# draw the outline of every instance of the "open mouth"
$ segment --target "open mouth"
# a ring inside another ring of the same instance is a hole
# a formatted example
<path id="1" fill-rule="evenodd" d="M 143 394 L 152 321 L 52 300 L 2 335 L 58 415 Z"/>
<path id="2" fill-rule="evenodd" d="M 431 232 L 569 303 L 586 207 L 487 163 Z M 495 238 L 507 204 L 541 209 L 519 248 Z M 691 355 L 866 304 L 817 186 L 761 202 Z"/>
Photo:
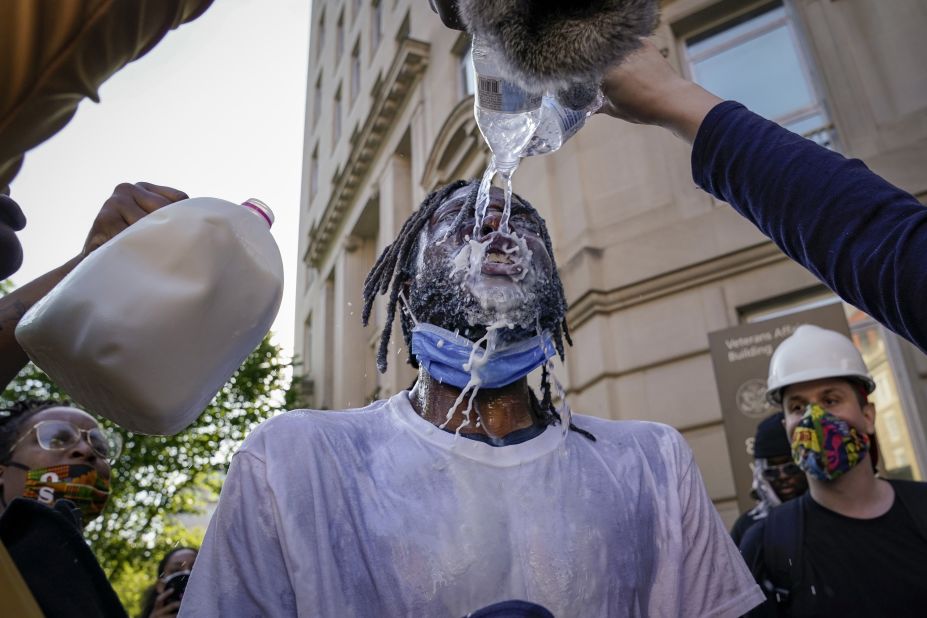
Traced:
<path id="1" fill-rule="evenodd" d="M 496 234 L 487 245 L 481 267 L 481 273 L 488 275 L 494 275 L 517 276 L 523 273 L 524 269 L 523 260 L 519 254 L 519 247 L 517 243 L 506 236 Z"/>
<path id="2" fill-rule="evenodd" d="M 511 264 L 513 263 L 510 255 L 499 251 L 491 250 L 493 251 L 487 251 L 485 259 L 486 262 L 501 264 Z"/>

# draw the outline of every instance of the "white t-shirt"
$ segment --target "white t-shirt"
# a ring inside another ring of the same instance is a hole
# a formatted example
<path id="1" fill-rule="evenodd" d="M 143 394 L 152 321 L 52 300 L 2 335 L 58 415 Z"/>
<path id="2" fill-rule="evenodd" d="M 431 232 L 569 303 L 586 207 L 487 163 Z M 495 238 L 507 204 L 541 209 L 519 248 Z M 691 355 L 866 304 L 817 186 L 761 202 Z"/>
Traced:
<path id="1" fill-rule="evenodd" d="M 574 423 L 596 435 L 596 442 L 571 431 L 564 441 L 559 424 L 520 444 L 496 447 L 442 431 L 417 415 L 404 392 L 363 409 L 331 412 L 297 410 L 267 420 L 250 435 L 235 456 L 184 597 L 181 616 L 459 617 L 495 602 L 518 598 L 545 606 L 558 618 L 640 616 L 738 616 L 765 600 L 709 498 L 688 446 L 676 430 L 661 424 L 574 416 Z"/>

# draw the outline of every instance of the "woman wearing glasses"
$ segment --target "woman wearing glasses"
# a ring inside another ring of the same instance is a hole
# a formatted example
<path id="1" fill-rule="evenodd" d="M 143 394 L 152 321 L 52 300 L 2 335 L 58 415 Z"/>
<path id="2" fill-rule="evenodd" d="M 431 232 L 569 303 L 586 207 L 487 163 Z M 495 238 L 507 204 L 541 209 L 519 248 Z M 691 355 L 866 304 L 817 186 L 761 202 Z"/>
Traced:
<path id="1" fill-rule="evenodd" d="M 112 473 L 110 462 L 118 454 L 119 446 L 118 434 L 107 433 L 91 415 L 79 409 L 54 402 L 29 403 L 25 402 L 7 411 L 7 418 L 0 417 L 0 510 L 4 510 L 13 499 L 20 497 L 32 499 L 52 507 L 60 499 L 70 500 L 79 512 L 82 527 L 101 514 L 108 499 Z"/>
<path id="2" fill-rule="evenodd" d="M 60 616 L 126 616 L 124 609 L 83 537 L 83 527 L 102 513 L 109 496 L 112 477 L 111 462 L 119 455 L 120 437 L 104 430 L 91 415 L 77 408 L 58 402 L 23 401 L 0 413 L 0 539 L 3 552 L 14 565 L 45 618 Z"/>

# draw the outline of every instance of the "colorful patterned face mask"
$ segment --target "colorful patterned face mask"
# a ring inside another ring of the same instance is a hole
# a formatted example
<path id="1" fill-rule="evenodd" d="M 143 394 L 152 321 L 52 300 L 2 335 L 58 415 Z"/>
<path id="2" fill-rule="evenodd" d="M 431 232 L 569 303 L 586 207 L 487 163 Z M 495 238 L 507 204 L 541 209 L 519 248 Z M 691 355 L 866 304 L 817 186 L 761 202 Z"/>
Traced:
<path id="1" fill-rule="evenodd" d="M 808 404 L 804 415 L 793 432 L 791 442 L 793 460 L 802 470 L 821 481 L 830 481 L 835 480 L 854 467 L 862 460 L 868 451 L 870 442 L 869 436 L 858 432 L 846 422 L 815 404 Z"/>
<path id="2" fill-rule="evenodd" d="M 32 499 L 52 507 L 57 500 L 64 499 L 72 501 L 81 512 L 84 525 L 96 518 L 102 511 L 108 500 L 110 492 L 110 480 L 99 476 L 95 467 L 83 464 L 71 464 L 32 469 L 27 471 L 23 497 Z"/>

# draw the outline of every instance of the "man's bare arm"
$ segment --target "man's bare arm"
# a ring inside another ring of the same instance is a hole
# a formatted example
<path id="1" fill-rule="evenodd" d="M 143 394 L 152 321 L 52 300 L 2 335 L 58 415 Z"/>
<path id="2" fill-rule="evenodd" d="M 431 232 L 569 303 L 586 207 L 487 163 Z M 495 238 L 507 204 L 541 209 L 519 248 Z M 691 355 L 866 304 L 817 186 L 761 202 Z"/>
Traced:
<path id="1" fill-rule="evenodd" d="M 644 39 L 642 48 L 606 74 L 602 87 L 606 99 L 602 112 L 633 123 L 662 126 L 692 144 L 702 122 L 710 110 L 723 100 L 696 84 L 680 76 L 666 60 L 652 41 Z"/>

